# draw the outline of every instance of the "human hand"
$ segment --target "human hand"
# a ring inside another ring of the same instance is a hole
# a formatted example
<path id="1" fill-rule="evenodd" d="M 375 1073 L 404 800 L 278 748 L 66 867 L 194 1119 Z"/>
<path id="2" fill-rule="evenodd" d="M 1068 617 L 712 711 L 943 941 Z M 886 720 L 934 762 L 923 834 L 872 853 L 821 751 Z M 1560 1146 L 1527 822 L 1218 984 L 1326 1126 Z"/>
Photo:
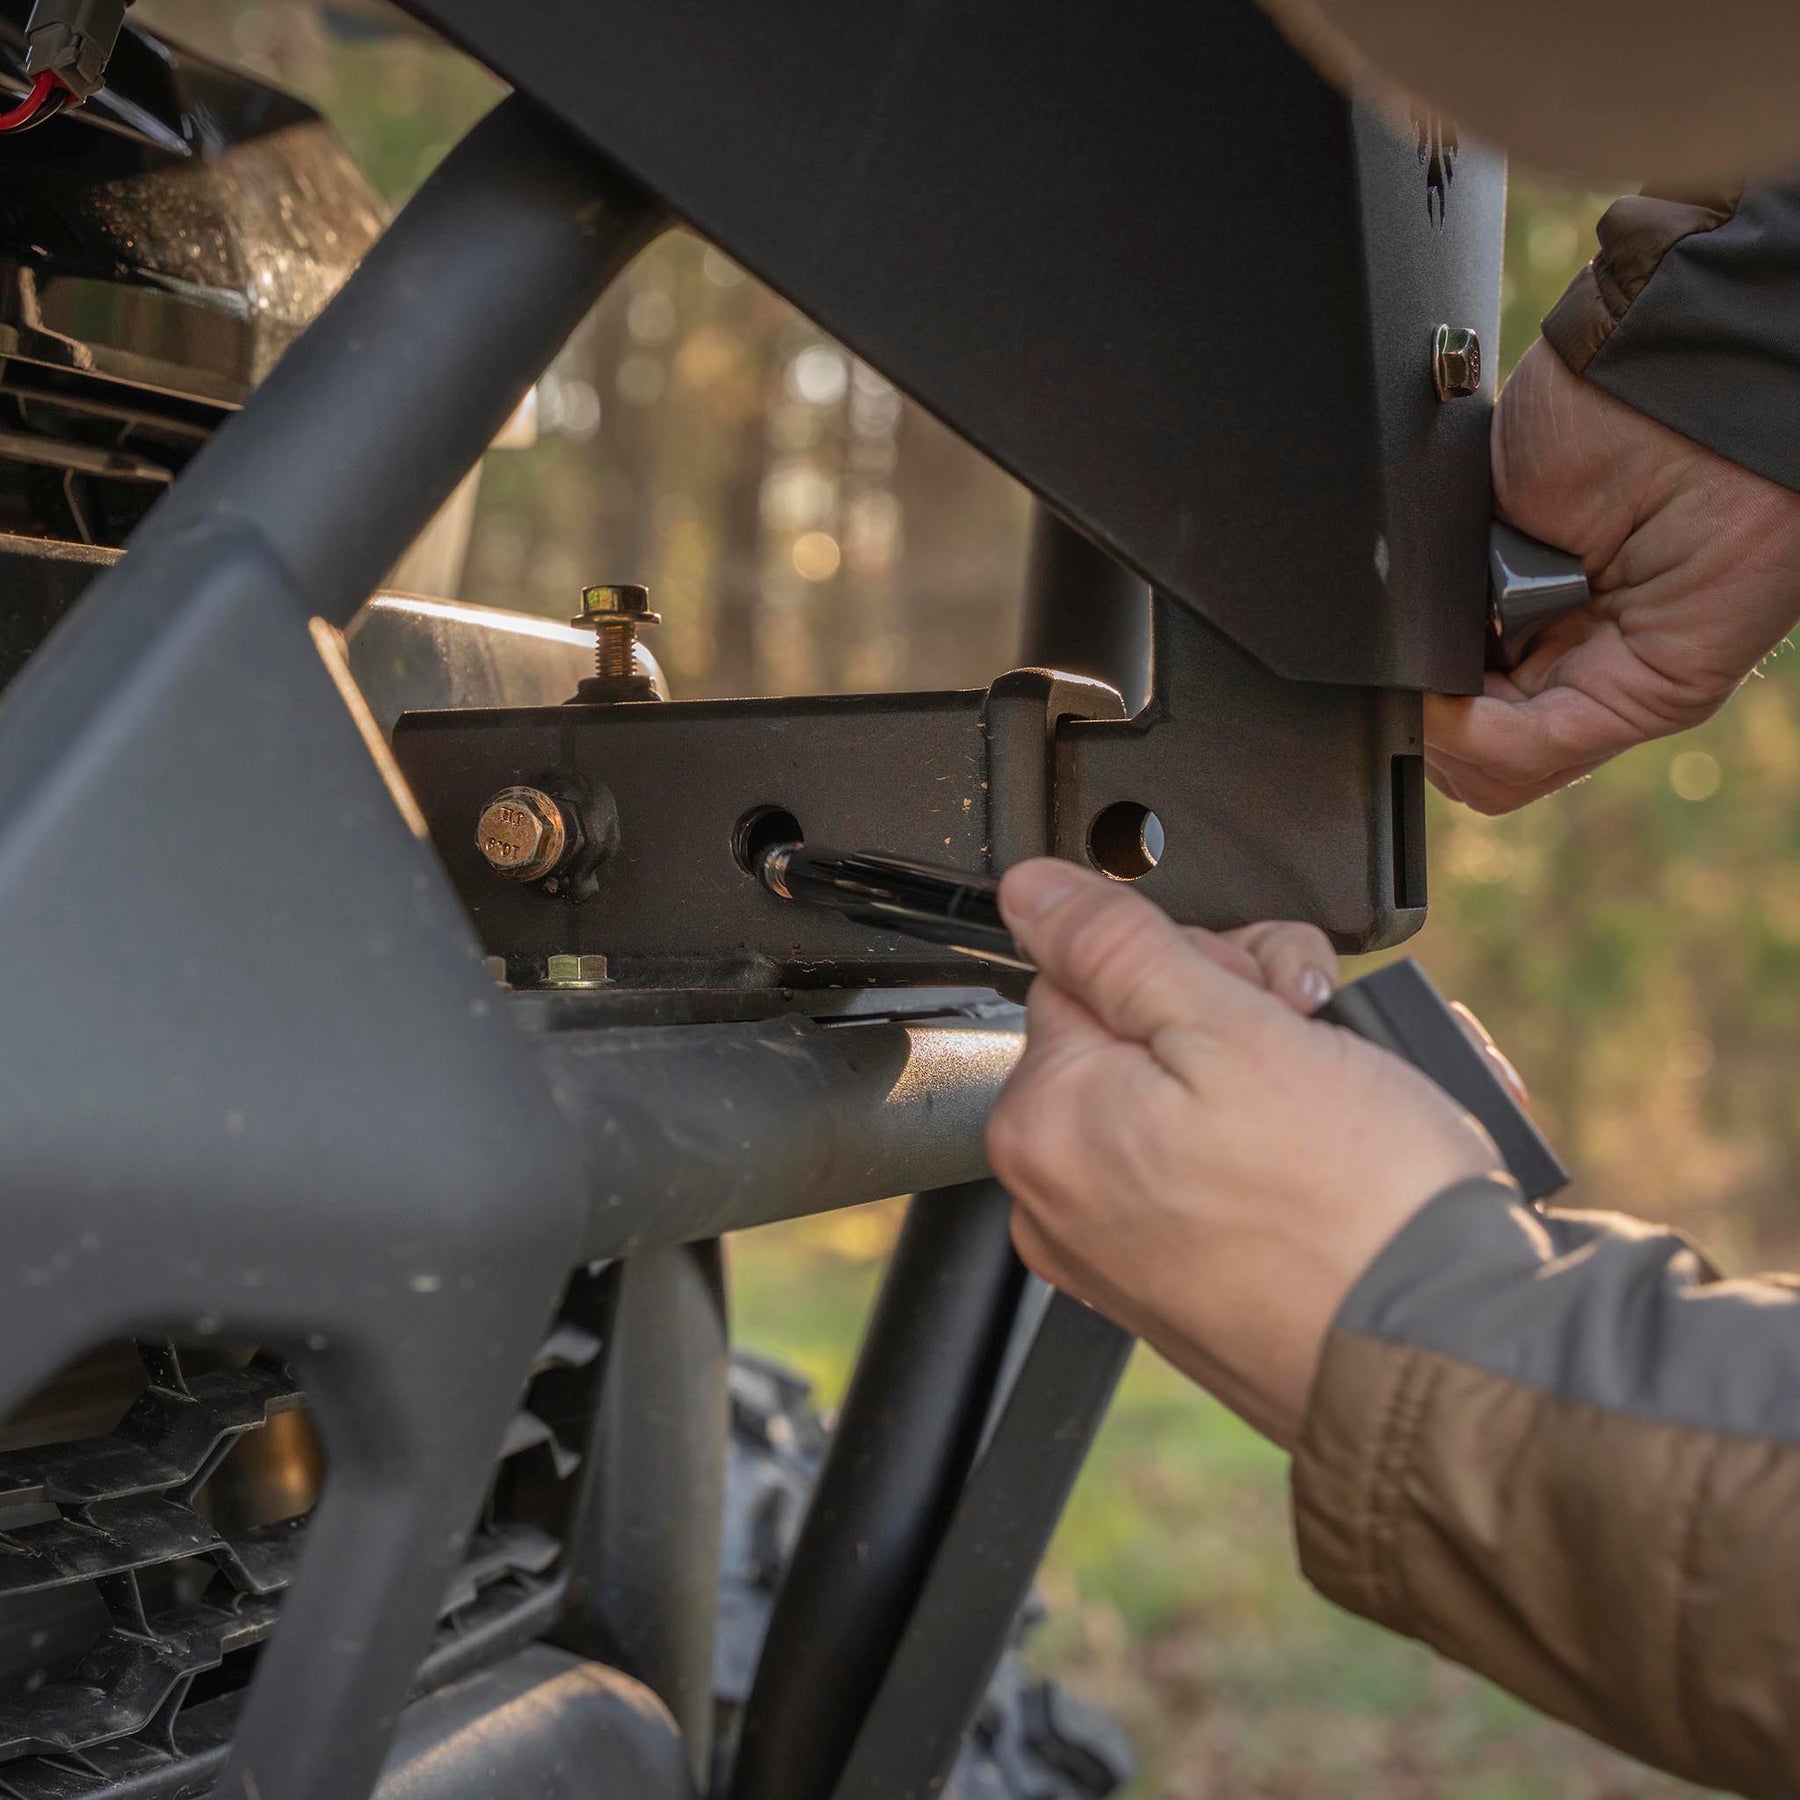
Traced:
<path id="1" fill-rule="evenodd" d="M 1107 1313 L 1280 1444 L 1295 1443 L 1328 1327 L 1357 1278 L 1411 1215 L 1453 1182 L 1499 1169 L 1499 1156 L 1483 1129 L 1415 1068 L 1346 1031 L 1305 1017 L 1329 991 L 1334 960 L 1322 935 L 1305 926 L 1257 926 L 1230 939 L 1182 929 L 1130 889 L 1064 862 L 1037 859 L 1009 871 L 999 893 L 1005 920 L 1041 972 L 1030 989 L 1027 1050 L 991 1113 L 986 1141 L 993 1170 L 1014 1198 L 1013 1235 L 1023 1260 L 1046 1280 Z"/>
<path id="2" fill-rule="evenodd" d="M 1426 699 L 1426 761 L 1432 779 L 1446 794 L 1485 813 L 1504 813 L 1576 780 L 1628 747 L 1703 723 L 1800 619 L 1800 497 L 1698 446 L 1574 375 L 1542 340 L 1528 351 L 1502 391 L 1493 421 L 1493 466 L 1497 512 L 1513 526 L 1582 557 L 1595 593 L 1592 603 L 1550 625 L 1511 675 L 1489 675 L 1484 697 Z"/>

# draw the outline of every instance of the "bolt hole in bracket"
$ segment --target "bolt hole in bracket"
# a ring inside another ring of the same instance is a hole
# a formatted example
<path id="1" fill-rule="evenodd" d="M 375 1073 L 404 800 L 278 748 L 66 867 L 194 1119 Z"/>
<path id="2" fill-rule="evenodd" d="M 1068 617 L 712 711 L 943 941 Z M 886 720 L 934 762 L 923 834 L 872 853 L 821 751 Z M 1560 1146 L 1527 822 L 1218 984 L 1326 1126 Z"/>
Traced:
<path id="1" fill-rule="evenodd" d="M 805 836 L 799 821 L 793 813 L 779 806 L 764 804 L 754 808 L 739 819 L 732 836 L 733 854 L 740 868 L 748 875 L 757 878 L 763 856 L 779 845 L 804 843 Z"/>
<path id="2" fill-rule="evenodd" d="M 1118 881 L 1136 881 L 1154 869 L 1162 859 L 1167 842 L 1162 822 L 1155 812 L 1135 801 L 1117 801 L 1103 808 L 1090 825 L 1087 843 L 1088 858 L 1096 869 Z"/>

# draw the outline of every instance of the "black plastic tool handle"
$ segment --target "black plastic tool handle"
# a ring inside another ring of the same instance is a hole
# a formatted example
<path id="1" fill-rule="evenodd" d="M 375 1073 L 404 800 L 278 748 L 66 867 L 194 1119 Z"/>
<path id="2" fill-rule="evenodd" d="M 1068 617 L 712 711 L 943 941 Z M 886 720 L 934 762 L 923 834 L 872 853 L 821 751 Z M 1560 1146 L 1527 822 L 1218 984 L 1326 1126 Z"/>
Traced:
<path id="1" fill-rule="evenodd" d="M 1523 661 L 1544 629 L 1563 615 L 1589 603 L 1592 597 L 1581 558 L 1547 544 L 1495 519 L 1491 525 L 1489 547 L 1489 589 L 1490 609 L 1487 665 L 1508 673 Z"/>
<path id="2" fill-rule="evenodd" d="M 783 844 L 765 851 L 757 868 L 762 883 L 781 898 L 824 907 L 872 927 L 947 946 L 982 963 L 1027 975 L 1034 967 L 1022 957 L 998 910 L 996 878 L 874 852 L 821 850 L 798 844 Z"/>
<path id="3" fill-rule="evenodd" d="M 1479 1121 L 1492 1136 L 1508 1168 L 1529 1201 L 1538 1202 L 1567 1184 L 1569 1175 L 1558 1156 L 1502 1082 L 1487 1056 L 1471 1042 L 1454 1014 L 1420 966 L 1409 958 L 1385 966 L 1341 988 L 1315 1016 L 1348 1029 L 1416 1065 Z"/>

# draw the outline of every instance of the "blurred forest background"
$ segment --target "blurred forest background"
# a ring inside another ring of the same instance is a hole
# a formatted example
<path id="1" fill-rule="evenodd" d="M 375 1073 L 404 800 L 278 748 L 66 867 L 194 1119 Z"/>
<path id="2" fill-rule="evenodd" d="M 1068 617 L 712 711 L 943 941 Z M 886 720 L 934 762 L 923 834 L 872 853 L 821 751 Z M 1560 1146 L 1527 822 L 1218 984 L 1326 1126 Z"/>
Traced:
<path id="1" fill-rule="evenodd" d="M 539 386 L 537 444 L 488 456 L 461 592 L 483 603 L 567 616 L 584 580 L 645 580 L 667 622 L 656 643 L 678 697 L 982 684 L 1010 663 L 1027 503 L 1018 488 L 718 253 L 679 235 L 652 247 L 589 319 Z M 1680 1222 L 1731 1268 L 1800 1264 L 1800 658 L 1781 656 L 1706 729 L 1644 750 L 1522 816 L 1492 822 L 1432 800 L 1432 922 L 1413 946 L 1444 988 L 1473 1004 L 1533 1083 L 1540 1115 L 1580 1174 L 1579 1201 Z M 1610 1756 L 1411 1647 L 1333 1612 L 1298 1580 L 1285 1519 L 1284 1459 L 1141 1352 L 1065 1520 L 1043 1580 L 1052 1608 L 1037 1655 L 1128 1719 L 1145 1762 L 1139 1793 L 1208 1800 L 1383 1794 L 1394 1800 L 1615 1800 L 1695 1791 Z M 139 16 L 301 92 L 334 119 L 380 192 L 398 203 L 500 91 L 488 76 L 430 42 L 272 0 L 141 0 Z M 757 1234 L 734 1245 L 738 1335 L 807 1369 L 827 1405 L 838 1397 L 897 1213 L 892 1203 Z M 1504 298 L 1503 361 L 1514 361 L 1590 245 L 1605 195 L 1573 192 L 1514 173 Z"/>

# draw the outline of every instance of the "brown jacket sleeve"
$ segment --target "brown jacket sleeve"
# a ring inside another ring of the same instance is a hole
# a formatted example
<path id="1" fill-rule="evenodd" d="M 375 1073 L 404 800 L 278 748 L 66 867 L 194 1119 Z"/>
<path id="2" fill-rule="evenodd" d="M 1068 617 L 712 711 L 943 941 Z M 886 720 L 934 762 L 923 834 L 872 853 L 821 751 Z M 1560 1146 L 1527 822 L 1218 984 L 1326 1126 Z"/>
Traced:
<path id="1" fill-rule="evenodd" d="M 1573 371 L 1692 440 L 1773 481 L 1800 491 L 1800 207 L 1800 186 L 1791 185 L 1678 197 L 1641 195 L 1616 201 L 1598 223 L 1599 250 L 1544 321 L 1544 336 Z"/>
<path id="2" fill-rule="evenodd" d="M 1800 1294 L 1783 1280 L 1722 1281 L 1689 1244 L 1672 1234 L 1612 1215 L 1531 1212 L 1506 1182 L 1481 1180 L 1447 1190 L 1409 1224 L 1357 1284 L 1329 1338 L 1292 1477 L 1299 1548 L 1307 1577 L 1336 1603 L 1429 1644 L 1528 1701 L 1645 1761 L 1709 1786 L 1772 1800 L 1800 1793 Z"/>

